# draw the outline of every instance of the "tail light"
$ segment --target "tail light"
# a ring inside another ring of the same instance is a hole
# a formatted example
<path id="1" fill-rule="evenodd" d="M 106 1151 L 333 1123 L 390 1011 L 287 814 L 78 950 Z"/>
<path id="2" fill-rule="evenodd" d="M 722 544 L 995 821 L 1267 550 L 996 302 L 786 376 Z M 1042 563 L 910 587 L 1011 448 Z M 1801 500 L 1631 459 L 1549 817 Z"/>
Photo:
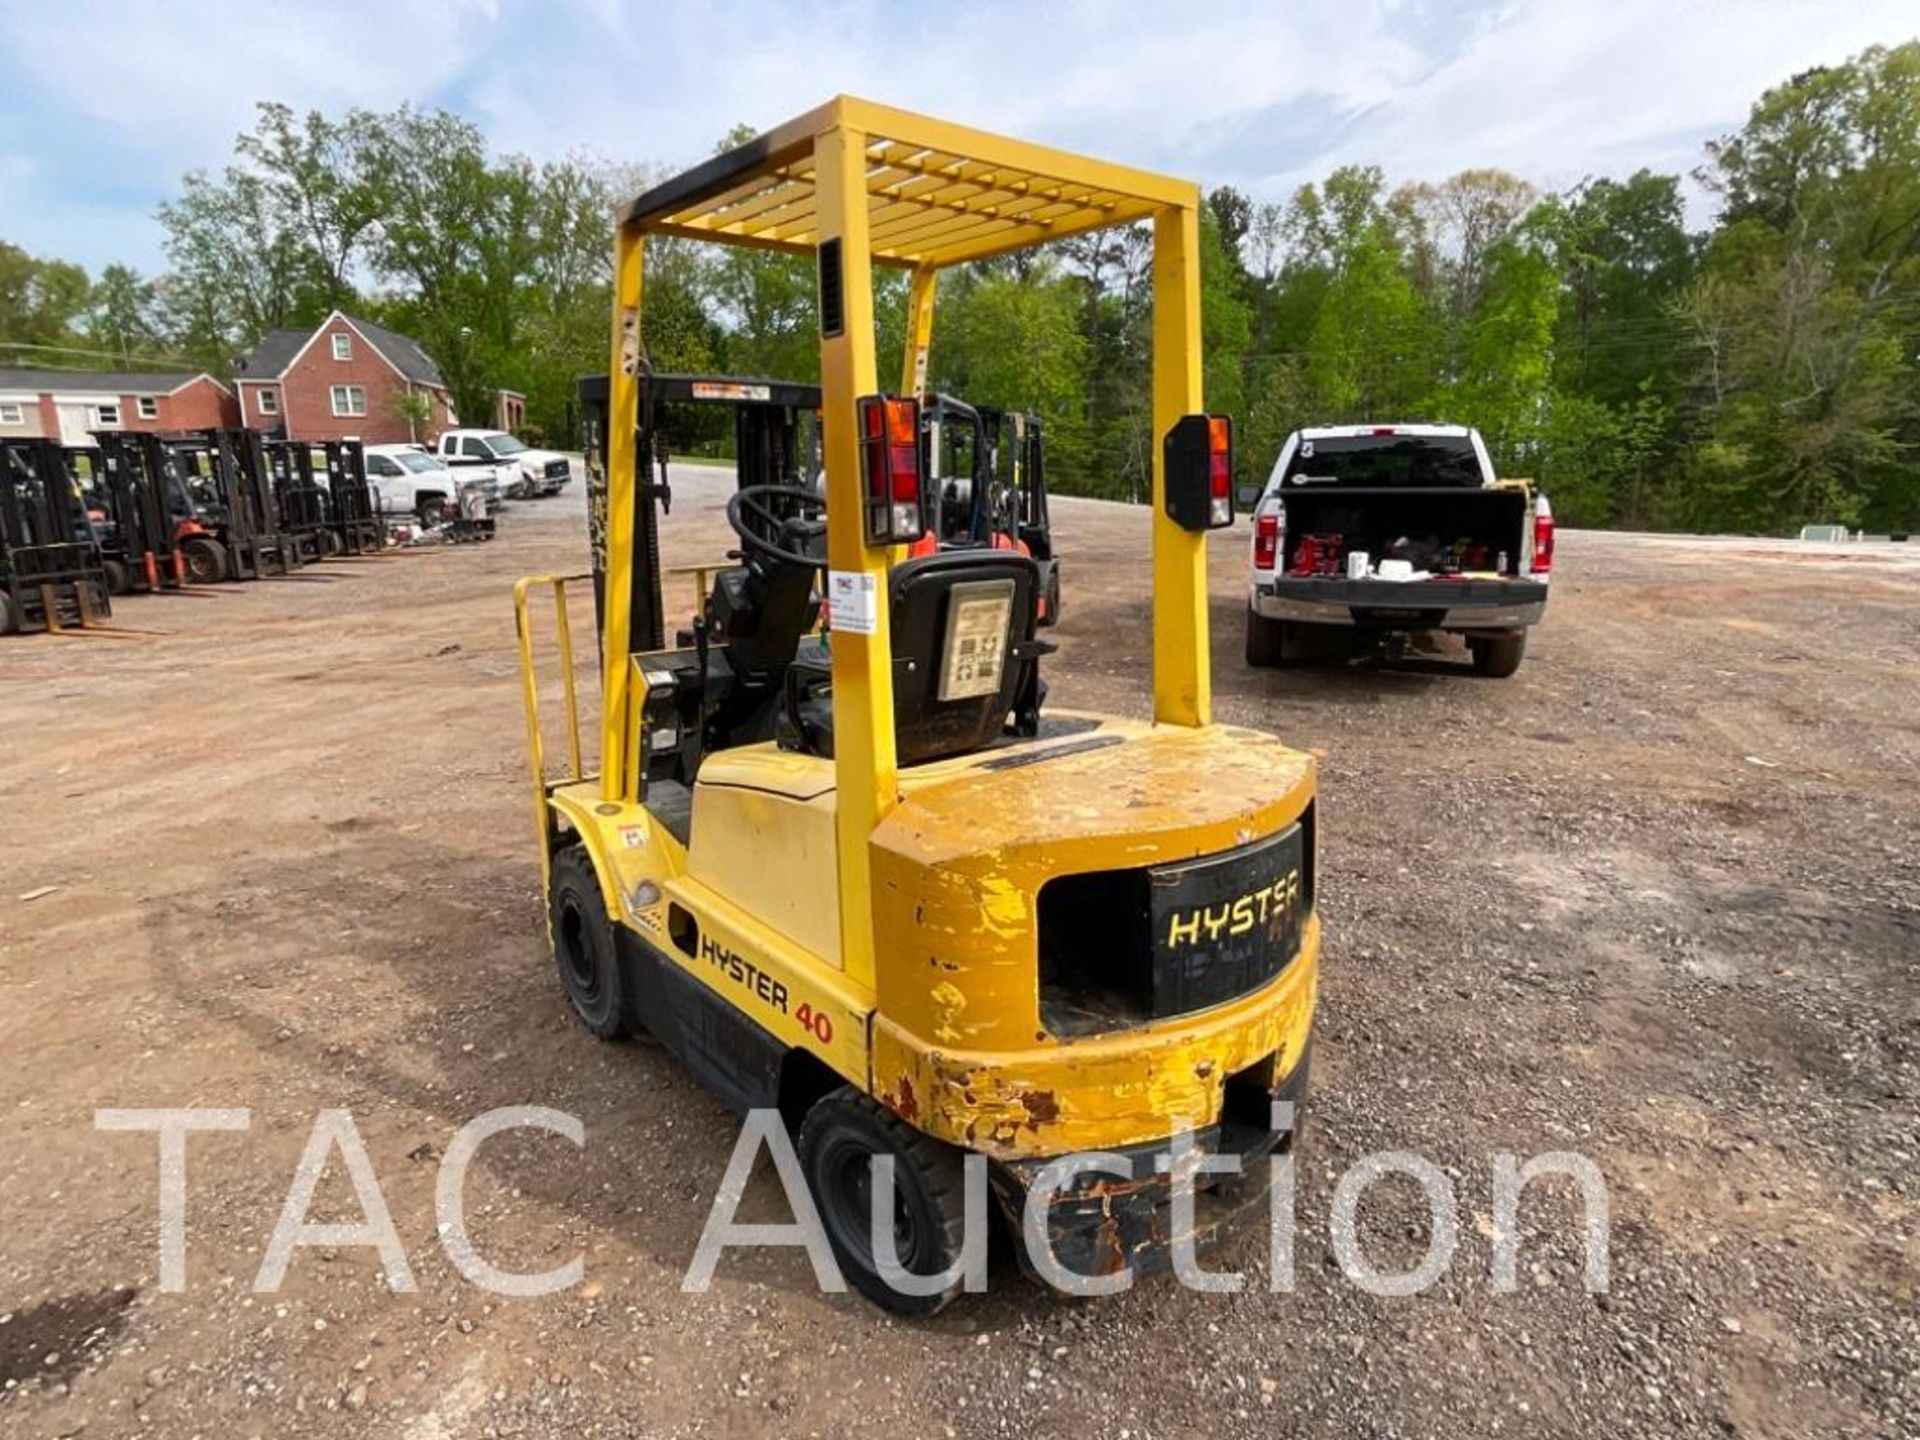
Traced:
<path id="1" fill-rule="evenodd" d="M 906 544 L 918 539 L 926 529 L 921 502 L 919 405 L 915 399 L 868 395 L 857 402 L 863 487 L 865 539 L 869 545 Z"/>
<path id="2" fill-rule="evenodd" d="M 1531 572 L 1537 576 L 1551 573 L 1555 535 L 1554 520 L 1550 504 L 1545 496 L 1541 494 L 1536 501 L 1533 534 L 1533 549 Z"/>
<path id="3" fill-rule="evenodd" d="M 1231 422 L 1227 416 L 1210 416 L 1208 420 L 1209 464 L 1209 525 L 1214 528 L 1227 527 L 1233 520 Z"/>
<path id="4" fill-rule="evenodd" d="M 1261 570 L 1272 570 L 1276 567 L 1281 529 L 1279 512 L 1275 510 L 1258 515 L 1255 520 L 1253 562 L 1255 568 Z"/>
<path id="5" fill-rule="evenodd" d="M 1233 468 L 1231 417 L 1192 414 L 1182 417 L 1168 432 L 1164 441 L 1163 503 L 1166 514 L 1185 530 L 1200 531 L 1227 526 L 1233 522 L 1232 472 Z"/>

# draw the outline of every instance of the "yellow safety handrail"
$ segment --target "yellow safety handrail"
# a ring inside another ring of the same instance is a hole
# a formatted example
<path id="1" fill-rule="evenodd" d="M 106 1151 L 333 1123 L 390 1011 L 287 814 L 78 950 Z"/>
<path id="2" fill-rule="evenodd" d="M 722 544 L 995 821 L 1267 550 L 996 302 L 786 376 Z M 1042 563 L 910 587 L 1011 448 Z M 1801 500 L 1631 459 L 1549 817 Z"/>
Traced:
<path id="1" fill-rule="evenodd" d="M 529 754 L 538 823 L 545 834 L 547 796 L 553 787 L 587 779 L 584 769 L 578 692 L 567 603 L 568 583 L 593 578 L 587 573 L 561 576 L 531 576 L 517 581 L 513 589 L 524 708 L 528 727 Z M 565 714 L 568 769 L 564 775 L 549 781 L 539 707 L 539 686 L 535 664 L 529 597 L 535 588 L 549 589 L 554 596 L 555 635 L 559 653 Z"/>

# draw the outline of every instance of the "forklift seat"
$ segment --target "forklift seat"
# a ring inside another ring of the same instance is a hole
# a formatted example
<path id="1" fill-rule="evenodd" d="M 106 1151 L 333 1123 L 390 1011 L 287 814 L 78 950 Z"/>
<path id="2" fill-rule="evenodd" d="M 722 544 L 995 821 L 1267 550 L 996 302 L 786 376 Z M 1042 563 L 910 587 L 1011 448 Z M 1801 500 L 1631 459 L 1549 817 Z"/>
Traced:
<path id="1" fill-rule="evenodd" d="M 904 766 L 971 752 L 991 744 L 1004 732 L 1009 714 L 1039 692 L 1035 670 L 1040 654 L 1054 647 L 1033 638 L 1040 571 L 1031 557 L 1005 551 L 959 550 L 908 559 L 888 575 L 897 763 Z M 830 655 L 825 645 L 805 646 L 788 671 L 784 703 L 775 724 L 780 747 L 830 759 L 834 753 Z M 961 693 L 941 700 L 943 679 Z M 998 633 L 981 634 L 981 624 L 990 620 Z"/>

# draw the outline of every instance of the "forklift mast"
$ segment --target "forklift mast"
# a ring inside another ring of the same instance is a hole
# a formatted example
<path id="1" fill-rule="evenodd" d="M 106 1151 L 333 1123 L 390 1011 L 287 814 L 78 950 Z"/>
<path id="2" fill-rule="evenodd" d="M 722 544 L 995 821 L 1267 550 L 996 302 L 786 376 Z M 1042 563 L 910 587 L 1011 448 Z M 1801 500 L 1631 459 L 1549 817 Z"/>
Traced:
<path id="1" fill-rule="evenodd" d="M 647 371 L 641 376 L 639 422 L 633 437 L 634 506 L 630 552 L 633 579 L 628 614 L 630 645 L 635 652 L 660 651 L 666 643 L 662 568 L 659 553 L 659 518 L 671 510 L 672 494 L 668 466 L 672 455 L 671 406 L 726 406 L 733 411 L 736 487 L 777 484 L 813 488 L 817 473 L 818 427 L 808 423 L 820 406 L 820 387 L 789 382 L 710 375 L 662 374 Z M 577 384 L 584 426 L 589 522 L 598 624 L 604 635 L 609 455 L 608 376 L 583 376 Z"/>
<path id="2" fill-rule="evenodd" d="M 109 612 L 103 558 L 83 499 L 67 465 L 65 450 L 57 439 L 27 439 L 0 442 L 0 630 L 17 630 L 28 617 L 36 617 L 50 629 L 59 627 L 61 609 L 69 605 L 82 626 Z"/>

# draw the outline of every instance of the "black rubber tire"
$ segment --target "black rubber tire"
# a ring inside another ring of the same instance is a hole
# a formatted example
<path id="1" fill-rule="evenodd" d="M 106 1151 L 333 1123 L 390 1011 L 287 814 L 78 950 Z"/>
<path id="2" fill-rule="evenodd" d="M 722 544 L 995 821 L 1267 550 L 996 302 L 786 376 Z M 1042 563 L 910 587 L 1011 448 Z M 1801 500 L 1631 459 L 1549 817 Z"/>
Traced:
<path id="1" fill-rule="evenodd" d="M 337 531 L 330 529 L 326 532 L 325 550 L 328 557 L 338 557 L 345 552 L 345 542 L 341 534 Z"/>
<path id="2" fill-rule="evenodd" d="M 12 594 L 7 592 L 0 592 L 0 635 L 10 635 L 20 633 L 24 626 L 24 618 L 21 606 Z"/>
<path id="3" fill-rule="evenodd" d="M 561 986 L 576 1017 L 591 1033 L 604 1040 L 615 1040 L 629 1033 L 625 978 L 597 875 L 583 849 L 576 845 L 555 854 L 549 876 L 549 922 L 556 967 Z"/>
<path id="4" fill-rule="evenodd" d="M 1475 673 L 1491 678 L 1508 678 L 1520 668 L 1525 649 L 1526 635 L 1523 631 L 1513 634 L 1483 637 L 1469 637 L 1468 642 Z"/>
<path id="5" fill-rule="evenodd" d="M 1249 603 L 1246 620 L 1246 663 L 1251 667 L 1273 667 L 1281 665 L 1284 659 L 1286 626 L 1284 622 L 1260 616 Z"/>
<path id="6" fill-rule="evenodd" d="M 124 595 L 130 593 L 132 587 L 130 571 L 126 563 L 117 559 L 104 559 L 101 564 L 108 591 L 113 595 Z"/>
<path id="7" fill-rule="evenodd" d="M 210 584 L 225 581 L 229 574 L 229 558 L 224 547 L 210 537 L 197 535 L 185 539 L 180 546 L 187 582 L 194 584 Z"/>
<path id="8" fill-rule="evenodd" d="M 806 1113 L 797 1138 L 797 1151 L 806 1179 L 841 1271 L 862 1294 L 893 1314 L 919 1318 L 937 1313 L 960 1293 L 965 1277 L 955 1276 L 948 1288 L 931 1295 L 907 1295 L 893 1289 L 879 1273 L 872 1251 L 868 1169 L 862 1158 L 884 1153 L 893 1155 L 896 1181 L 896 1254 L 909 1273 L 931 1276 L 951 1269 L 961 1254 L 964 1237 L 964 1172 L 961 1152 L 918 1131 L 849 1085 L 823 1095 Z"/>
<path id="9" fill-rule="evenodd" d="M 1058 624 L 1061 611 L 1061 584 L 1057 564 L 1050 569 L 1047 583 L 1045 624 L 1051 627 Z"/>

